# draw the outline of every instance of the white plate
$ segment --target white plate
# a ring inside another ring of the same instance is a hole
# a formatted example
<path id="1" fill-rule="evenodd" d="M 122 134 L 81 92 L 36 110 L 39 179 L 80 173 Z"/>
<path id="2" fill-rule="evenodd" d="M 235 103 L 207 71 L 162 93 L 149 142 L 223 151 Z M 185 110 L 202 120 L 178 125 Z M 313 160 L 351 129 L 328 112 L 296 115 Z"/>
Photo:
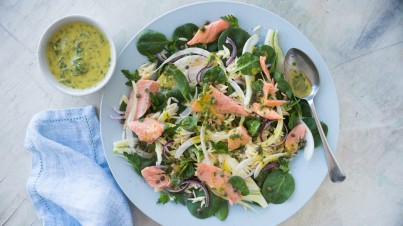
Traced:
<path id="1" fill-rule="evenodd" d="M 110 119 L 110 115 L 114 115 L 113 106 L 118 106 L 118 102 L 122 94 L 129 95 L 129 88 L 124 85 L 126 80 L 119 70 L 124 69 L 134 70 L 147 60 L 136 50 L 136 35 L 127 45 L 119 56 L 113 78 L 104 90 L 101 106 L 101 133 L 105 154 L 112 173 L 120 187 L 130 200 L 142 211 L 152 219 L 163 225 L 248 225 L 277 225 L 291 216 L 303 206 L 314 194 L 325 177 L 327 170 L 326 163 L 322 148 L 318 148 L 309 162 L 304 161 L 303 154 L 298 154 L 292 162 L 291 170 L 295 180 L 295 191 L 291 198 L 281 205 L 270 204 L 266 209 L 255 207 L 257 213 L 250 211 L 246 211 L 238 205 L 230 208 L 229 216 L 225 221 L 221 221 L 214 217 L 202 220 L 195 218 L 190 214 L 185 206 L 171 202 L 164 205 L 155 204 L 159 196 L 127 163 L 125 159 L 112 153 L 113 147 L 113 142 L 121 139 L 122 127 L 117 121 Z M 251 34 L 254 27 L 261 25 L 261 40 L 263 41 L 268 28 L 279 29 L 280 43 L 284 52 L 293 47 L 299 48 L 309 55 L 318 68 L 321 78 L 320 90 L 315 99 L 315 103 L 320 119 L 328 124 L 329 130 L 328 139 L 330 147 L 335 151 L 339 132 L 339 109 L 335 89 L 327 67 L 320 55 L 312 44 L 307 40 L 303 34 L 288 22 L 276 15 L 259 7 L 237 2 L 206 2 L 186 6 L 167 13 L 158 18 L 145 27 L 164 33 L 168 38 L 172 37 L 172 33 L 177 26 L 190 22 L 199 26 L 208 20 L 212 21 L 229 14 L 234 14 L 239 20 L 239 25 Z"/>

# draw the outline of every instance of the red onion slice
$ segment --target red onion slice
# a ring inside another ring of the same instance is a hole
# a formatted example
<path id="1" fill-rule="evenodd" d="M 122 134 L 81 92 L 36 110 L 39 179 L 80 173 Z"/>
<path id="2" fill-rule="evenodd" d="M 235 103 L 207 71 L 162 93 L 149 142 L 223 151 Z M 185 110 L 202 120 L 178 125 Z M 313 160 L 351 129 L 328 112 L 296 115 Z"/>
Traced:
<path id="1" fill-rule="evenodd" d="M 124 119 L 124 116 L 111 116 L 110 115 L 111 119 L 115 120 L 119 120 Z"/>
<path id="2" fill-rule="evenodd" d="M 120 111 L 115 107 L 113 107 L 114 111 L 119 114 L 125 114 L 125 111 Z"/>
<path id="3" fill-rule="evenodd" d="M 155 56 L 160 62 L 164 62 L 165 60 L 160 53 L 156 54 Z"/>
<path id="4" fill-rule="evenodd" d="M 196 82 L 199 83 L 201 82 L 201 76 L 207 68 L 211 67 L 212 63 L 212 61 L 210 61 L 207 65 L 198 72 L 196 76 Z"/>
<path id="5" fill-rule="evenodd" d="M 164 189 L 167 191 L 173 193 L 177 193 L 182 192 L 188 188 L 190 184 L 191 183 L 183 183 L 179 186 L 185 185 L 179 189 L 175 190 L 168 188 Z"/>
<path id="6" fill-rule="evenodd" d="M 235 44 L 231 38 L 227 37 L 226 39 L 226 43 L 230 44 L 232 46 L 232 50 L 230 58 L 226 61 L 226 66 L 227 66 L 235 59 L 237 51 L 237 48 Z"/>
<path id="7" fill-rule="evenodd" d="M 286 125 L 284 125 L 284 127 L 286 131 L 285 136 L 284 134 L 284 138 L 280 143 L 276 144 L 272 144 L 268 146 L 272 147 L 276 147 L 284 143 L 288 134 L 288 129 Z"/>
<path id="8" fill-rule="evenodd" d="M 164 156 L 168 159 L 168 156 L 166 154 L 167 147 L 175 141 L 171 140 L 167 142 L 163 145 L 163 147 L 162 152 Z"/>
<path id="9" fill-rule="evenodd" d="M 270 163 L 268 164 L 262 168 L 261 172 L 266 171 L 273 168 L 278 167 L 278 163 Z"/>
<path id="10" fill-rule="evenodd" d="M 264 130 L 274 121 L 267 120 L 263 127 L 262 128 L 259 135 L 261 141 L 263 142 L 263 134 Z"/>

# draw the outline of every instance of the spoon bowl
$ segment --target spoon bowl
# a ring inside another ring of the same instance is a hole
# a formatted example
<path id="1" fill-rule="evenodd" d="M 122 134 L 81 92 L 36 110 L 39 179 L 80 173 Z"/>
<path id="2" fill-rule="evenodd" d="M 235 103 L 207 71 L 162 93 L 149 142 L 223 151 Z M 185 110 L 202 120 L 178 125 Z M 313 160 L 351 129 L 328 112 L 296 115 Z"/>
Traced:
<path id="1" fill-rule="evenodd" d="M 346 177 L 339 165 L 329 146 L 314 106 L 314 98 L 319 89 L 320 81 L 320 77 L 317 68 L 310 58 L 302 51 L 292 47 L 286 54 L 284 62 L 284 77 L 287 82 L 289 82 L 293 92 L 293 94 L 299 98 L 304 99 L 308 102 L 322 141 L 325 153 L 328 169 L 329 176 L 332 182 L 340 182 L 344 181 Z"/>

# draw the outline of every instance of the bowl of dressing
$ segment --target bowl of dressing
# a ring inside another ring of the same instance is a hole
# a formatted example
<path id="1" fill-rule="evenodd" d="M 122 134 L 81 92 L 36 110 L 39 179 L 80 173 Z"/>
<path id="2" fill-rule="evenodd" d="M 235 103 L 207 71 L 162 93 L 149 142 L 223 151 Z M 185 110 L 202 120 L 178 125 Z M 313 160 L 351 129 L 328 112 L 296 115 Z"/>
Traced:
<path id="1" fill-rule="evenodd" d="M 50 25 L 43 34 L 40 41 L 38 49 L 38 62 L 42 73 L 51 84 L 60 91 L 73 96 L 80 96 L 93 93 L 103 88 L 112 77 L 116 63 L 116 50 L 112 39 L 101 25 L 89 17 L 78 15 L 72 15 L 61 18 Z"/>

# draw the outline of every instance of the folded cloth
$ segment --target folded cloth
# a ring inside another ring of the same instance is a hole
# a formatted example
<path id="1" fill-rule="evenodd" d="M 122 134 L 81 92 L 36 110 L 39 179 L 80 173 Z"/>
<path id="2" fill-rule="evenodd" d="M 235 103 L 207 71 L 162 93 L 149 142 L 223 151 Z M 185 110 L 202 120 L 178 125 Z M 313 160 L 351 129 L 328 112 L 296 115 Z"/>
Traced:
<path id="1" fill-rule="evenodd" d="M 133 225 L 130 208 L 126 198 L 115 182 L 108 167 L 102 148 L 99 130 L 99 124 L 94 106 L 89 107 L 61 110 L 50 110 L 41 112 L 34 116 L 28 126 L 25 143 L 26 149 L 32 153 L 32 168 L 27 183 L 27 188 L 39 218 L 43 219 L 44 225 Z"/>

